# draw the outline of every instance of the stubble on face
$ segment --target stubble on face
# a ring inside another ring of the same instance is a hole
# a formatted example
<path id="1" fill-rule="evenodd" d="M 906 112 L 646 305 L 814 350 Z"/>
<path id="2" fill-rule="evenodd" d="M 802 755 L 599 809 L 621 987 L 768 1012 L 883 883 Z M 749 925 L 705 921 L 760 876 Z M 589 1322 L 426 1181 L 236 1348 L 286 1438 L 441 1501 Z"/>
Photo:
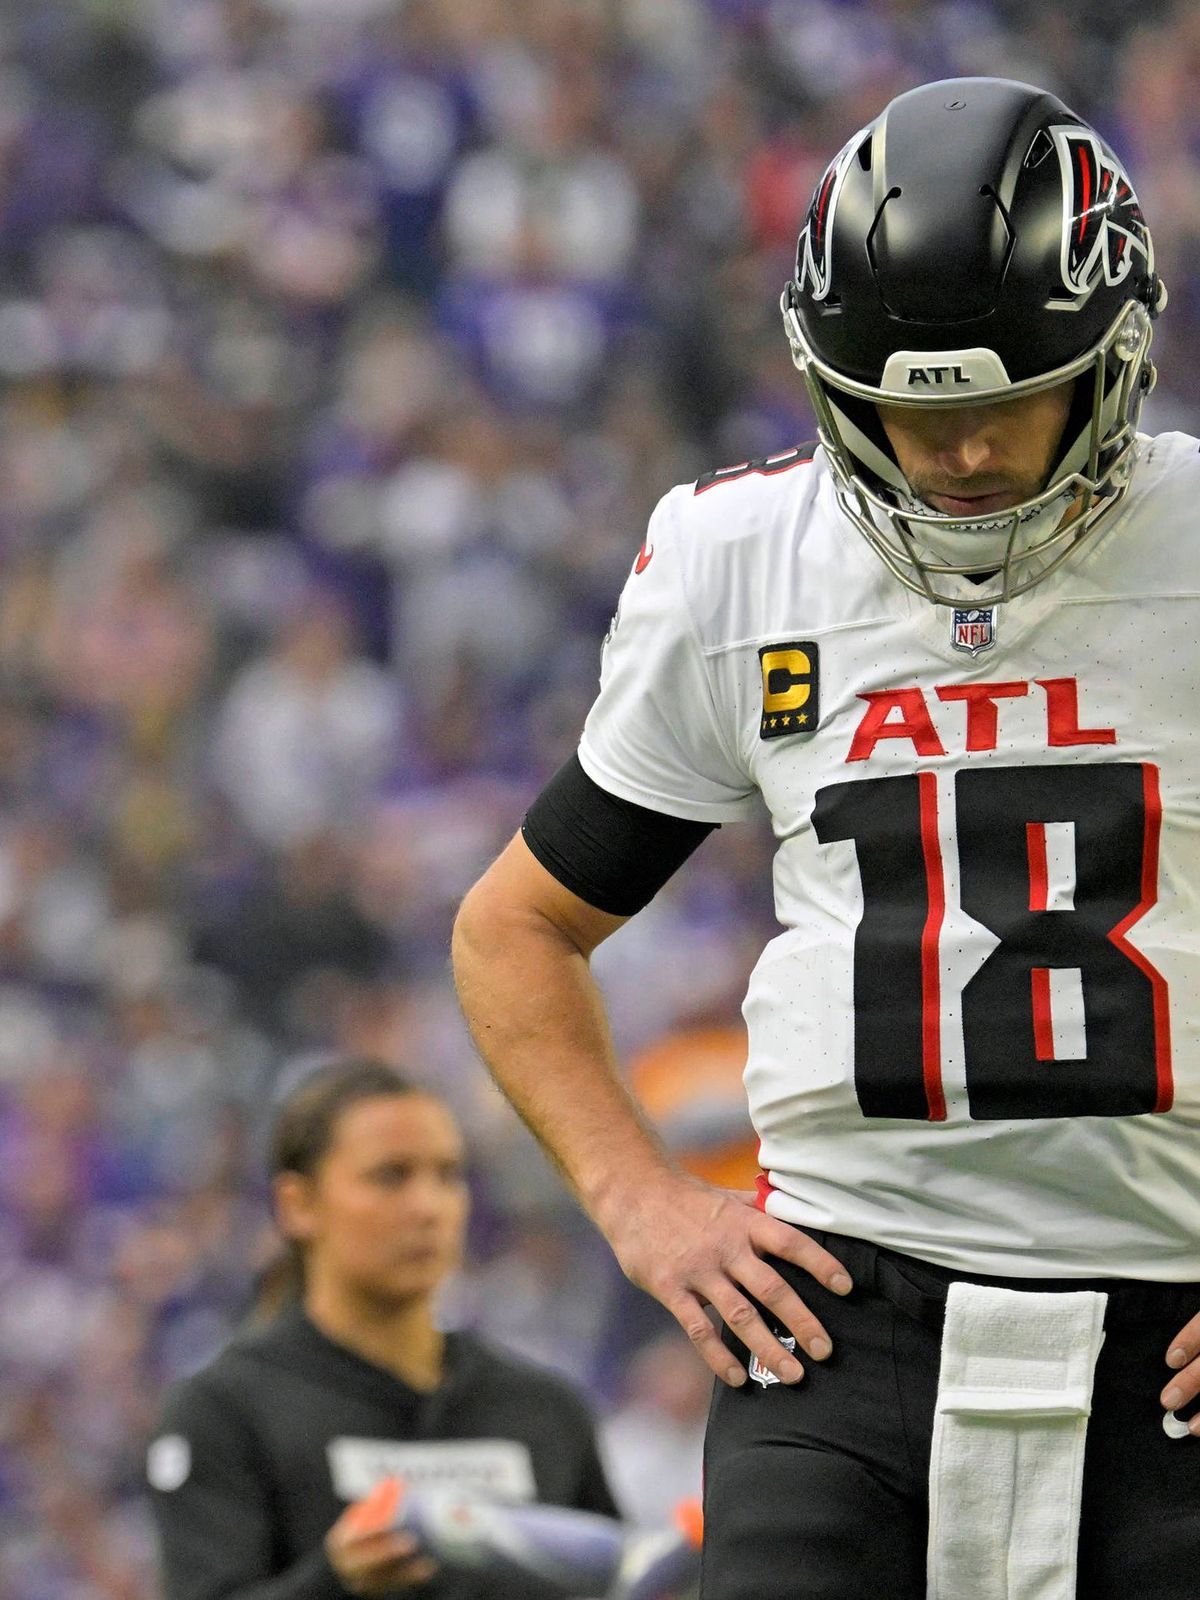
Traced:
<path id="1" fill-rule="evenodd" d="M 945 515 L 970 516 L 1001 512 L 1038 495 L 1045 487 L 1062 444 L 1074 386 L 1072 381 L 1042 393 L 976 407 L 909 407 L 880 404 L 877 411 L 898 463 L 915 496 Z"/>

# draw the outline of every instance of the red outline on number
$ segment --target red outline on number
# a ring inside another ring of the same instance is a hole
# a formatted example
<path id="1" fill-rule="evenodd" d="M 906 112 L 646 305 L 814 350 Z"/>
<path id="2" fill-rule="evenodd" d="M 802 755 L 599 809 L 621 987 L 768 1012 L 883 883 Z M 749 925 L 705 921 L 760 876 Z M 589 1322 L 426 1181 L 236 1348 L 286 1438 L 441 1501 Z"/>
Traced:
<path id="1" fill-rule="evenodd" d="M 1153 1110 L 1157 1113 L 1168 1111 L 1173 1104 L 1173 1083 L 1168 992 L 1166 980 L 1141 952 L 1127 942 L 1126 934 L 1157 901 L 1159 850 L 1162 810 L 1158 767 L 1152 763 L 1143 763 L 1144 829 L 1141 899 L 1136 907 L 1109 932 L 1108 938 L 1120 952 L 1150 979 L 1153 992 L 1157 1100 Z"/>
<path id="2" fill-rule="evenodd" d="M 1029 908 L 1030 912 L 1045 912 L 1048 908 L 1048 869 L 1045 822 L 1027 822 L 1026 829 L 1030 885 Z"/>
<path id="3" fill-rule="evenodd" d="M 936 777 L 931 771 L 918 774 L 921 840 L 927 887 L 927 915 L 921 938 L 922 1005 L 922 1046 L 924 1087 L 931 1121 L 944 1121 L 947 1114 L 941 1073 L 939 944 L 945 908 L 945 895 L 938 826 Z"/>
<path id="4" fill-rule="evenodd" d="M 794 449 L 776 453 L 763 459 L 763 464 L 755 467 L 749 460 L 731 467 L 719 469 L 709 482 L 693 490 L 694 498 L 721 484 L 737 481 L 746 475 L 774 476 L 791 470 L 795 466 L 812 464 L 813 456 L 797 456 L 796 460 L 788 462 L 787 458 L 805 447 L 801 446 Z"/>
<path id="5" fill-rule="evenodd" d="M 1036 967 L 1031 969 L 1031 989 L 1035 1054 L 1037 1061 L 1052 1061 L 1056 1059 L 1053 1026 L 1049 968 Z"/>

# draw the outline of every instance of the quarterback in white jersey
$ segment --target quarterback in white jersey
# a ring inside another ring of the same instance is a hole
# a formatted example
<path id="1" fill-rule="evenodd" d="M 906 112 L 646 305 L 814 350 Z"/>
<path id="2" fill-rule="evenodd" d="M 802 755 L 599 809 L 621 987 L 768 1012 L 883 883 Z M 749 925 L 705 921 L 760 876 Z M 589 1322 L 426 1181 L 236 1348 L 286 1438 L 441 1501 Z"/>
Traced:
<path id="1" fill-rule="evenodd" d="M 579 747 L 581 765 L 603 789 L 650 809 L 713 824 L 746 817 L 765 801 L 779 845 L 773 882 L 781 933 L 763 952 L 747 993 L 749 1107 L 761 1140 L 767 1210 L 792 1222 L 854 1234 L 947 1266 L 988 1274 L 1200 1280 L 1200 932 L 1194 906 L 1200 875 L 1200 674 L 1190 640 L 1200 633 L 1200 577 L 1193 554 L 1200 459 L 1195 439 L 1174 435 L 1139 442 L 1139 466 L 1120 510 L 1079 553 L 1027 593 L 994 605 L 933 606 L 895 581 L 864 541 L 849 536 L 823 451 L 801 450 L 673 490 L 658 507 L 605 649 L 601 690 Z"/>
<path id="2" fill-rule="evenodd" d="M 818 443 L 710 473 L 665 495 L 652 518 L 605 643 L 600 690 L 577 752 L 531 806 L 522 830 L 466 898 L 455 929 L 455 967 L 465 1014 L 493 1075 L 556 1159 L 630 1277 L 670 1309 L 718 1378 L 706 1443 L 704 1600 L 1194 1600 L 1200 1561 L 1200 1081 L 1200 692 L 1194 647 L 1200 604 L 1194 548 L 1200 477 L 1197 440 L 1138 433 L 1141 402 L 1153 385 L 1152 324 L 1167 301 L 1132 180 L 1099 135 L 1049 93 L 1004 79 L 954 79 L 904 93 L 835 155 L 813 195 L 782 304 L 785 332 L 817 417 Z M 766 805 L 778 842 L 773 879 L 780 932 L 759 958 L 744 1005 L 751 1041 L 745 1081 L 764 1168 L 756 1199 L 713 1189 L 680 1173 L 644 1126 L 621 1081 L 588 956 L 653 895 L 711 830 Z"/>

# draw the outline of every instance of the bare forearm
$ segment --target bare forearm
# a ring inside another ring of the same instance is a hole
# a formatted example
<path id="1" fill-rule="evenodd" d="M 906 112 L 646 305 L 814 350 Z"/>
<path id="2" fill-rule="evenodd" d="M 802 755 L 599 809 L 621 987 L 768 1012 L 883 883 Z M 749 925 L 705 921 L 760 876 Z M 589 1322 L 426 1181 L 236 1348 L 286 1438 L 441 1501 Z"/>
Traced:
<path id="1" fill-rule="evenodd" d="M 733 1384 L 745 1382 L 745 1368 L 726 1351 L 704 1308 L 714 1306 L 756 1356 L 785 1381 L 796 1381 L 803 1369 L 766 1326 L 754 1304 L 766 1306 L 816 1360 L 828 1353 L 829 1342 L 816 1318 L 763 1256 L 776 1255 L 819 1275 L 836 1292 L 847 1292 L 851 1283 L 836 1260 L 800 1231 L 758 1211 L 744 1198 L 705 1184 L 673 1167 L 620 1081 L 603 1006 L 587 956 L 623 922 L 565 889 L 539 864 L 518 834 L 467 897 L 455 926 L 454 963 L 460 998 L 476 1042 L 498 1083 L 558 1164 L 609 1241 L 625 1273 L 672 1312 L 714 1373 Z"/>
<path id="2" fill-rule="evenodd" d="M 531 917 L 500 918 L 490 907 L 468 897 L 456 925 L 452 950 L 459 997 L 475 1042 L 497 1083 L 553 1158 L 589 1213 L 603 1226 L 606 1214 L 632 1186 L 670 1171 L 669 1161 L 620 1080 L 601 996 L 584 953 L 550 923 Z"/>

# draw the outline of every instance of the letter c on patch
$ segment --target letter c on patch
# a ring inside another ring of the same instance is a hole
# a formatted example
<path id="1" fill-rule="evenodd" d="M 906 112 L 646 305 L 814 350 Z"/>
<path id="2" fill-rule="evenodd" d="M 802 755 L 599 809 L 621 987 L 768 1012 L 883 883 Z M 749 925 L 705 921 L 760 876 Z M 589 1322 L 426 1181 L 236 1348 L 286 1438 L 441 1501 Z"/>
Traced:
<path id="1" fill-rule="evenodd" d="M 797 647 L 762 652 L 761 660 L 764 715 L 792 711 L 804 705 L 811 696 L 812 663 L 807 653 Z"/>

